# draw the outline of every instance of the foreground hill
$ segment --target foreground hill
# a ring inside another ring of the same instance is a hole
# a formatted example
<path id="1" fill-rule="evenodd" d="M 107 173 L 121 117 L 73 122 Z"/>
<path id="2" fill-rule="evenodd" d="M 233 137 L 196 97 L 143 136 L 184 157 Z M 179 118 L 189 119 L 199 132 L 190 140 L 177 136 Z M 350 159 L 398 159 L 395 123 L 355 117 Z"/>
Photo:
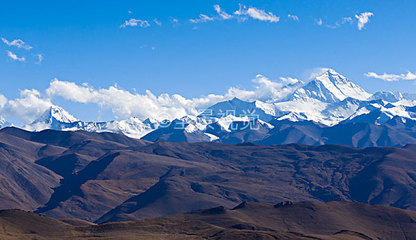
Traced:
<path id="1" fill-rule="evenodd" d="M 0 238 L 5 240 L 12 239 L 244 239 L 292 239 L 303 240 L 310 239 L 367 240 L 371 239 L 400 240 L 409 240 L 416 239 L 416 212 L 403 210 L 395 208 L 369 205 L 356 203 L 340 202 L 319 203 L 315 202 L 285 202 L 277 204 L 251 203 L 245 202 L 230 210 L 220 207 L 183 214 L 154 219 L 117 223 L 94 224 L 76 219 L 58 220 L 19 210 L 6 210 L 0 211 Z"/>
<path id="2" fill-rule="evenodd" d="M 65 132 L 49 130 L 38 132 L 29 132 L 14 128 L 6 128 L 0 131 L 0 197 L 0 205 L 2 209 L 16 208 L 33 211 L 57 218 L 78 218 L 94 222 L 124 221 L 151 218 L 187 212 L 221 205 L 230 208 L 243 201 L 265 202 L 290 201 L 349 201 L 392 206 L 416 211 L 416 145 L 409 145 L 403 148 L 370 148 L 362 149 L 335 145 L 313 146 L 294 144 L 278 146 L 264 146 L 252 144 L 194 143 L 150 142 L 132 139 L 122 135 L 109 133 Z"/>

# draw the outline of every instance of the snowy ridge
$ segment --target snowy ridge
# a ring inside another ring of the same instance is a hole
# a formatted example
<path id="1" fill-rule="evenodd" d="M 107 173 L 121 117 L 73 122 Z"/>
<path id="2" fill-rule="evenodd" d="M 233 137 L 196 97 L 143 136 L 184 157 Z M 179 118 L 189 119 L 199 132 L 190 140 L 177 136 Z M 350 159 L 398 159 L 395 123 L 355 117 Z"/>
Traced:
<path id="1" fill-rule="evenodd" d="M 32 131 L 39 131 L 47 129 L 70 131 L 82 130 L 92 132 L 110 132 L 119 133 L 134 138 L 140 138 L 158 127 L 158 123 L 149 119 L 143 121 L 133 117 L 125 120 L 104 122 L 84 122 L 79 120 L 60 107 L 56 106 L 52 106 L 44 112 L 41 116 L 30 124 L 23 127 L 24 129 Z"/>
<path id="2" fill-rule="evenodd" d="M 314 78 L 304 86 L 298 89 L 294 92 L 290 98 L 290 100 L 306 100 L 311 98 L 316 99 L 323 102 L 332 103 L 338 102 L 343 100 L 349 97 L 354 98 L 360 100 L 366 100 L 372 96 L 357 85 L 350 81 L 345 77 L 331 69 L 324 69 L 322 73 Z"/>
<path id="3" fill-rule="evenodd" d="M 12 126 L 12 124 L 8 122 L 2 117 L 0 115 L 0 128 L 9 127 L 7 126 Z"/>
<path id="4" fill-rule="evenodd" d="M 46 123 L 50 123 L 55 121 L 63 123 L 69 123 L 78 122 L 79 120 L 70 114 L 62 108 L 58 106 L 53 105 L 41 115 L 38 119 L 34 121 L 34 123 L 41 122 Z"/>
<path id="5" fill-rule="evenodd" d="M 52 106 L 48 109 L 36 120 L 30 124 L 24 126 L 26 130 L 37 131 L 45 129 L 51 129 L 69 131 L 81 130 L 93 132 L 111 132 L 124 134 L 133 138 L 146 138 L 150 134 L 152 140 L 157 139 L 159 134 L 172 140 L 191 141 L 220 141 L 239 131 L 244 132 L 255 132 L 255 136 L 251 135 L 246 136 L 242 133 L 237 138 L 256 139 L 262 135 L 266 135 L 276 127 L 273 123 L 280 122 L 296 124 L 302 122 L 315 123 L 327 126 L 360 122 L 382 125 L 398 117 L 404 121 L 416 121 L 416 94 L 404 94 L 396 92 L 378 92 L 374 94 L 370 94 L 340 74 L 331 69 L 324 69 L 321 73 L 316 75 L 307 82 L 287 83 L 287 87 L 283 87 L 284 94 L 274 93 L 267 99 L 246 101 L 236 98 L 214 104 L 206 109 L 198 116 L 189 115 L 178 119 L 164 121 L 149 119 L 140 119 L 133 117 L 123 120 L 117 120 L 105 122 L 85 122 L 79 120 L 60 107 Z M 10 126 L 8 122 L 0 118 L 0 127 Z M 275 97 L 283 95 L 287 96 L 282 98 Z M 288 93 L 289 88 L 292 92 Z"/>
<path id="6" fill-rule="evenodd" d="M 64 127 L 67 128 L 80 121 L 65 110 L 62 108 L 58 106 L 52 105 L 54 106 L 49 107 L 41 116 L 30 124 L 23 127 L 28 130 L 37 131 L 47 129 L 58 129 L 62 126 L 66 126 Z"/>

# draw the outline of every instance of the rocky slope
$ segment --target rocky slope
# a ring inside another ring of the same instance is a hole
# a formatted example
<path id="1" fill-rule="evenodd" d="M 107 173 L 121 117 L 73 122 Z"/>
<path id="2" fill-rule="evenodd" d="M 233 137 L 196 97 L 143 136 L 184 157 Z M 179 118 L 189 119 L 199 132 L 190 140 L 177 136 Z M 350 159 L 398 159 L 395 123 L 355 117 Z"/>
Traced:
<path id="1" fill-rule="evenodd" d="M 14 128 L 6 128 L 0 131 L 1 156 L 0 160 L 1 192 L 1 208 L 17 208 L 29 210 L 59 218 L 79 218 L 90 221 L 100 222 L 142 219 L 186 212 L 220 205 L 230 208 L 243 201 L 273 202 L 282 201 L 356 201 L 415 210 L 416 194 L 416 148 L 413 144 L 402 148 L 369 148 L 363 149 L 333 145 L 313 146 L 298 144 L 275 146 L 264 146 L 246 143 L 242 144 L 204 143 L 176 143 L 160 141 L 154 143 L 141 140 L 132 139 L 122 135 L 107 133 L 72 132 L 47 130 L 40 132 L 29 132 Z"/>

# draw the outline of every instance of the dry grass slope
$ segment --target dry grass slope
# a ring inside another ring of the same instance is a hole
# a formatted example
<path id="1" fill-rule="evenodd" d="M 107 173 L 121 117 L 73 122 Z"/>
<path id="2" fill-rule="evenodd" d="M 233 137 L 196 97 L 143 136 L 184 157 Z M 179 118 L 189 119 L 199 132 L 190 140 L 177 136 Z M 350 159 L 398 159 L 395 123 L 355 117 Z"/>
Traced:
<path id="1" fill-rule="evenodd" d="M 161 218 L 124 222 L 98 224 L 98 225 L 74 219 L 60 221 L 36 214 L 19 210 L 6 210 L 0 211 L 0 239 L 117 239 L 239 239 L 247 240 L 264 239 L 309 239 L 368 240 L 373 239 L 396 240 L 409 240 L 416 239 L 416 212 L 389 207 L 375 206 L 360 203 L 340 202 L 319 203 L 315 202 L 287 202 L 280 204 L 253 203 L 249 202 L 240 205 L 230 210 L 220 207 L 178 215 L 174 215 Z"/>

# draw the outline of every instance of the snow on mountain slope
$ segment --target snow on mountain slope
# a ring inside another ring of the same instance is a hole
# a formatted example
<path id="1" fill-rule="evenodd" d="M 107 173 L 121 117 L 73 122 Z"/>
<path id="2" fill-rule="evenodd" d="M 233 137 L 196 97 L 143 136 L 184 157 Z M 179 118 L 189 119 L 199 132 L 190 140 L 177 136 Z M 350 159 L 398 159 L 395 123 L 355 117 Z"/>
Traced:
<path id="1" fill-rule="evenodd" d="M 156 129 L 159 125 L 159 123 L 148 120 L 142 121 L 137 118 L 133 117 L 125 120 L 115 121 L 117 120 L 106 122 L 80 122 L 75 126 L 71 128 L 61 129 L 64 130 L 82 130 L 92 132 L 110 132 L 122 134 L 132 138 L 138 138 L 138 139 L 142 137 L 148 133 Z"/>
<path id="2" fill-rule="evenodd" d="M 204 113 L 199 116 L 205 118 L 222 118 L 228 115 L 232 115 L 237 117 L 241 117 L 248 116 L 255 117 L 267 122 L 273 119 L 275 114 L 275 109 L 272 104 L 264 103 L 260 101 L 247 102 L 239 99 L 235 97 L 231 100 L 217 103 L 207 109 Z"/>
<path id="3" fill-rule="evenodd" d="M 178 129 L 183 128 L 186 132 L 190 133 L 198 131 L 201 131 L 206 128 L 207 125 L 209 124 L 207 119 L 194 116 L 186 116 L 179 119 L 180 120 L 175 123 L 177 125 L 174 127 Z"/>
<path id="4" fill-rule="evenodd" d="M 369 99 L 371 95 L 342 75 L 331 69 L 324 69 L 321 73 L 316 75 L 307 83 L 293 92 L 285 102 L 275 102 L 276 112 L 285 114 L 275 115 L 279 120 L 304 121 L 304 120 L 318 122 L 330 126 L 335 125 L 352 115 L 359 107 L 362 101 Z"/>
<path id="5" fill-rule="evenodd" d="M 332 103 L 336 102 L 341 101 L 349 97 L 361 100 L 365 100 L 372 96 L 371 95 L 345 77 L 338 73 L 332 69 L 324 69 L 322 73 L 316 76 L 309 82 L 304 86 L 298 89 L 290 96 L 289 100 L 306 100 L 311 98 L 316 99 L 323 102 Z"/>
<path id="6" fill-rule="evenodd" d="M 168 139 L 178 141 L 217 141 L 243 139 L 261 139 L 261 134 L 265 134 L 274 127 L 268 124 L 273 121 L 289 123 L 296 125 L 305 122 L 333 127 L 342 123 L 353 123 L 358 122 L 378 125 L 387 123 L 397 117 L 410 120 L 416 120 L 416 95 L 393 92 L 378 92 L 372 95 L 332 69 L 326 69 L 313 76 L 309 82 L 305 83 L 301 81 L 275 84 L 269 81 L 265 85 L 274 87 L 272 92 L 264 88 L 253 94 L 260 94 L 261 101 L 252 96 L 250 101 L 244 101 L 236 97 L 230 100 L 219 102 L 209 107 L 199 116 L 189 115 L 169 121 L 143 120 L 133 117 L 123 120 L 117 120 L 105 122 L 82 122 L 58 106 L 52 106 L 34 122 L 25 126 L 26 130 L 39 131 L 45 129 L 51 129 L 69 131 L 81 130 L 93 132 L 111 132 L 124 134 L 133 138 L 141 138 L 146 136 L 150 139 Z M 241 126 L 252 125 L 253 120 L 262 130 L 250 129 L 242 130 Z M 0 127 L 10 124 L 0 118 Z M 296 136 L 300 137 L 301 131 L 296 131 Z M 276 91 L 284 91 L 283 95 Z"/>
<path id="7" fill-rule="evenodd" d="M 9 127 L 7 126 L 12 126 L 12 124 L 7 121 L 2 117 L 0 115 L 0 128 Z"/>
<path id="8" fill-rule="evenodd" d="M 348 97 L 340 102 L 331 104 L 324 110 L 322 111 L 322 115 L 326 120 L 327 121 L 333 124 L 326 124 L 328 125 L 332 125 L 336 124 L 355 113 L 360 107 L 363 102 L 357 99 Z"/>
<path id="9" fill-rule="evenodd" d="M 37 119 L 30 124 L 25 126 L 24 128 L 28 130 L 35 131 L 40 131 L 46 129 L 57 129 L 61 130 L 63 128 L 67 128 L 71 127 L 80 121 L 62 108 L 54 105 L 49 108 Z"/>
<path id="10" fill-rule="evenodd" d="M 72 123 L 80 121 L 62 108 L 58 106 L 52 106 L 47 110 L 36 120 L 33 122 L 40 122 L 49 123 L 55 121 L 63 123 Z"/>
<path id="11" fill-rule="evenodd" d="M 310 99 L 299 100 L 301 99 L 291 101 L 275 103 L 275 107 L 282 113 L 286 113 L 276 117 L 282 120 L 285 119 L 293 121 L 300 121 L 307 120 L 312 121 L 319 122 L 323 121 L 324 117 L 321 113 L 328 107 L 328 103 L 317 100 L 318 99 L 308 98 Z M 323 124 L 329 124 L 328 122 Z"/>
<path id="12" fill-rule="evenodd" d="M 260 119 L 256 118 L 251 118 L 247 116 L 239 117 L 231 115 L 230 115 L 223 117 L 216 120 L 215 123 L 219 125 L 223 131 L 230 132 L 234 130 L 234 129 L 238 127 L 235 123 L 239 123 L 243 122 L 249 125 L 250 124 L 254 123 L 257 120 L 261 121 L 262 123 L 266 123 L 266 122 Z"/>
<path id="13" fill-rule="evenodd" d="M 39 131 L 47 129 L 70 131 L 82 130 L 92 132 L 110 132 L 119 133 L 134 138 L 140 138 L 158 127 L 158 123 L 156 121 L 148 119 L 143 121 L 133 117 L 125 120 L 104 122 L 84 122 L 79 120 L 62 108 L 58 106 L 52 106 L 44 112 L 41 116 L 30 124 L 23 126 L 24 129 L 32 131 Z"/>
<path id="14" fill-rule="evenodd" d="M 373 100 L 382 100 L 387 101 L 393 103 L 400 101 L 404 99 L 403 95 L 399 92 L 382 92 L 380 91 L 373 94 L 370 99 Z"/>
<path id="15" fill-rule="evenodd" d="M 387 122 L 395 117 L 400 117 L 413 120 L 416 120 L 412 114 L 407 111 L 407 107 L 399 105 L 397 106 L 387 102 L 382 101 L 380 102 L 371 102 L 365 105 L 356 110 L 357 111 L 341 123 L 357 122 L 361 122 L 372 123 L 379 125 L 383 124 Z"/>

